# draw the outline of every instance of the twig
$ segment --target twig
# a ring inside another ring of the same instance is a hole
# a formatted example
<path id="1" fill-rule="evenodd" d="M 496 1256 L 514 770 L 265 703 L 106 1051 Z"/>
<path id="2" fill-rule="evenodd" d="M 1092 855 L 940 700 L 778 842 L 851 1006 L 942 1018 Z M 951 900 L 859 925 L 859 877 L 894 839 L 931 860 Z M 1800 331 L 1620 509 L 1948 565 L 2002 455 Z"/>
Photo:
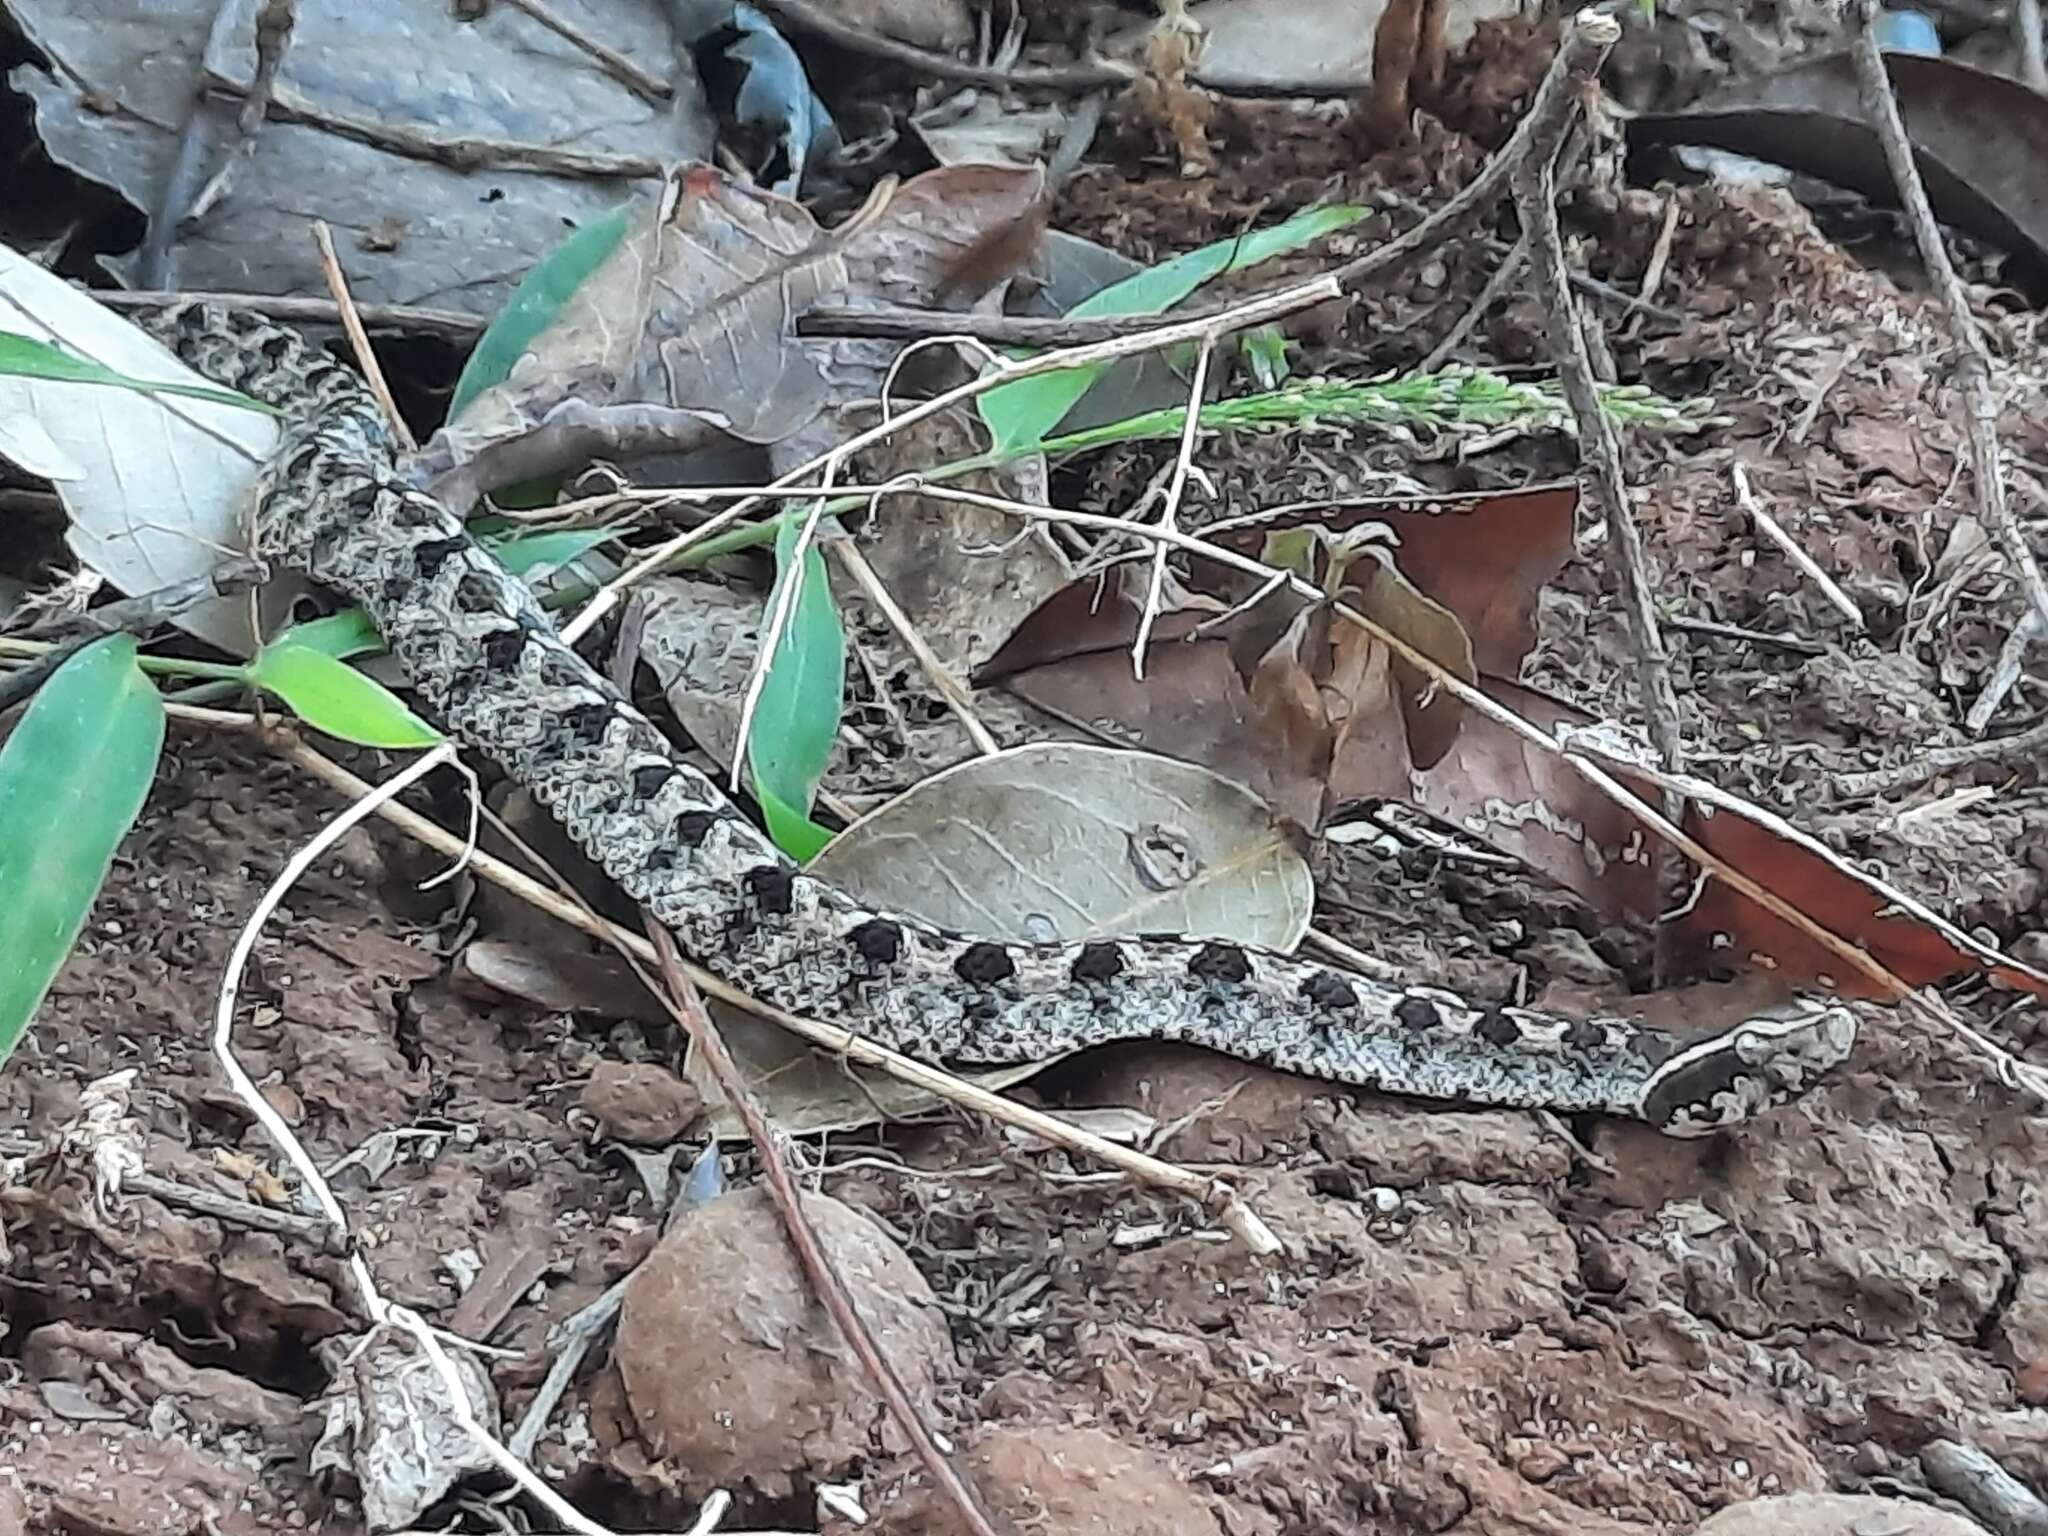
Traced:
<path id="1" fill-rule="evenodd" d="M 1666 619 L 1665 624 L 1671 629 L 1777 648 L 1808 656 L 1820 656 L 1826 653 L 1826 645 L 1799 636 L 1769 633 L 1715 621 L 1679 616 Z"/>
<path id="2" fill-rule="evenodd" d="M 1923 749 L 1911 761 L 1886 769 L 1837 776 L 1834 786 L 1839 795 L 1856 798 L 1885 795 L 1915 788 L 1937 777 L 1956 770 L 2025 759 L 2029 761 L 2048 748 L 2048 721 L 2012 735 L 1962 746 Z"/>
<path id="3" fill-rule="evenodd" d="M 340 324 L 340 306 L 331 299 L 212 291 L 124 290 L 91 289 L 92 299 L 114 310 L 154 309 L 174 302 L 201 301 L 253 311 L 287 323 L 314 324 Z M 488 323 L 482 318 L 457 311 L 397 304 L 356 304 L 358 316 L 369 329 L 433 335 L 457 345 L 473 344 Z"/>
<path id="4" fill-rule="evenodd" d="M 1161 530 L 1178 530 L 1178 515 L 1199 434 L 1200 414 L 1217 337 L 1204 337 L 1191 378 L 1181 437 L 1157 521 Z M 1165 542 L 1156 542 L 1144 601 L 1132 649 L 1134 677 L 1144 678 L 1146 652 L 1150 634 L 1159 616 L 1170 548 Z"/>
<path id="5" fill-rule="evenodd" d="M 1519 274 L 1528 254 L 1527 236 L 1525 232 L 1511 247 L 1472 303 L 1414 371 L 1425 374 L 1432 373 L 1445 364 L 1475 326 L 1504 294 Z"/>
<path id="6" fill-rule="evenodd" d="M 2048 630 L 2048 622 L 2038 610 L 2029 609 L 2008 635 L 1977 699 L 1973 701 L 1965 717 L 1966 728 L 1975 733 L 1983 732 L 2023 674 L 2025 655 L 2029 647 Z"/>
<path id="7" fill-rule="evenodd" d="M 417 443 L 397 407 L 360 318 L 355 312 L 328 226 L 324 220 L 314 220 L 312 232 L 320 257 L 325 278 L 338 308 L 341 324 L 348 337 L 368 386 L 384 413 L 395 437 L 406 452 L 416 451 Z"/>
<path id="8" fill-rule="evenodd" d="M 1752 490 L 1745 466 L 1736 461 L 1730 467 L 1732 481 L 1738 502 L 1760 530 L 1770 538 L 1799 570 L 1812 580 L 1831 604 L 1844 614 L 1859 632 L 1867 632 L 1867 624 L 1859 606 L 1764 509 Z"/>
<path id="9" fill-rule="evenodd" d="M 1528 156 L 1515 168 L 1513 190 L 1535 284 L 1545 303 L 1551 347 L 1562 389 L 1575 417 L 1582 457 L 1590 471 L 1593 500 L 1605 523 L 1606 548 L 1631 640 L 1639 693 L 1651 741 L 1667 771 L 1678 772 L 1684 767 L 1684 745 L 1664 637 L 1658 620 L 1640 532 L 1629 504 L 1626 479 L 1614 426 L 1601 404 L 1580 313 L 1566 277 L 1567 267 L 1555 204 L 1554 161 L 1548 156 Z M 1660 845 L 1656 852 L 1659 898 L 1675 897 L 1691 883 L 1676 849 Z M 1578 15 L 1582 29 L 1595 29 L 1607 47 L 1620 38 L 1620 24 L 1611 16 L 1585 10 Z M 1660 974 L 1669 967 L 1676 930 L 1667 924 L 1658 927 L 1657 961 Z M 1664 817 L 1673 824 L 1683 821 L 1683 802 L 1667 798 Z M 1676 900 L 1660 899 L 1660 907 L 1671 908 Z"/>
<path id="10" fill-rule="evenodd" d="M 121 1185 L 126 1192 L 147 1196 L 174 1207 L 251 1230 L 272 1233 L 309 1246 L 332 1257 L 346 1257 L 353 1249 L 348 1236 L 324 1219 L 278 1210 L 141 1172 L 124 1174 Z"/>
<path id="11" fill-rule="evenodd" d="M 194 201 L 184 221 L 198 221 L 228 193 L 239 165 L 252 155 L 276 88 L 281 67 L 296 21 L 296 0 L 265 0 L 255 18 L 253 30 L 256 65 L 252 83 L 235 120 L 237 143 Z"/>
<path id="12" fill-rule="evenodd" d="M 304 123 L 387 152 L 449 166 L 460 171 L 502 170 L 629 180 L 658 180 L 666 173 L 663 161 L 652 157 L 579 150 L 560 146 L 465 135 L 438 135 L 414 126 L 327 109 L 288 87 L 277 90 L 266 115 L 279 120 Z M 230 78 L 209 72 L 208 88 L 237 100 L 247 94 L 246 88 Z M 149 278 L 153 286 L 162 286 L 162 278 Z"/>
<path id="13" fill-rule="evenodd" d="M 30 695 L 74 653 L 106 634 L 125 632 L 144 637 L 175 616 L 208 602 L 254 589 L 270 579 L 269 566 L 263 561 L 240 557 L 225 561 L 208 573 L 157 590 L 69 615 L 62 624 L 52 627 L 58 641 L 46 655 L 0 678 L 0 712 Z"/>
<path id="14" fill-rule="evenodd" d="M 507 0 L 513 5 L 546 28 L 560 36 L 601 63 L 609 73 L 649 102 L 660 105 L 671 99 L 673 92 L 669 85 L 640 67 L 629 58 L 589 35 L 545 5 L 542 0 Z"/>
<path id="15" fill-rule="evenodd" d="M 815 305 L 797 317 L 795 329 L 799 336 L 916 340 L 967 337 L 997 346 L 1058 347 L 1092 344 L 1146 334 L 1160 323 L 1156 316 L 1050 317 L 998 315 L 894 305 L 826 304 Z M 1184 318 L 1204 318 L 1199 311 Z"/>
<path id="16" fill-rule="evenodd" d="M 973 1536 L 997 1536 L 969 1486 L 937 1444 L 896 1371 L 855 1309 L 834 1263 L 812 1227 L 773 1132 L 751 1088 L 744 1079 L 688 975 L 684 972 L 672 937 L 651 912 L 643 912 L 645 923 L 655 948 L 672 1012 L 711 1072 L 725 1098 L 740 1117 L 756 1149 L 764 1177 L 801 1266 L 812 1287 L 872 1381 L 887 1410 L 910 1443 L 931 1478 L 956 1508 Z"/>
<path id="17" fill-rule="evenodd" d="M 1951 1440 L 1936 1440 L 1923 1447 L 1919 1456 L 1921 1469 L 1931 1486 L 1961 1504 L 1998 1536 L 2048 1536 L 2048 1506 L 1987 1453 L 1976 1447 Z"/>
<path id="18" fill-rule="evenodd" d="M 1864 111 L 1882 143 L 1893 180 L 1913 230 L 1924 266 L 1945 310 L 1964 400 L 1965 430 L 1979 519 L 2005 553 L 2030 606 L 2048 621 L 2048 584 L 2008 500 L 1997 432 L 1998 413 L 1988 352 L 1931 210 L 1881 52 L 1878 37 L 1880 0 L 1857 0 L 1854 51 Z"/>
<path id="19" fill-rule="evenodd" d="M 827 547 L 891 626 L 958 718 L 979 752 L 986 755 L 1000 752 L 1000 745 L 979 717 L 968 689 L 938 657 L 851 539 L 833 540 Z"/>

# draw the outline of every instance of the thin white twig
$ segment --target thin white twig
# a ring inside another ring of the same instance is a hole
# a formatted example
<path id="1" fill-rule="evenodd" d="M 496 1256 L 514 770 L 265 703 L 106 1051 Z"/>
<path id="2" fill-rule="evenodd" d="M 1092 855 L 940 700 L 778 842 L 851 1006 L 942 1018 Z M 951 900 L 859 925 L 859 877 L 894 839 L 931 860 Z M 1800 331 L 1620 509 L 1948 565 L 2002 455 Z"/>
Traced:
<path id="1" fill-rule="evenodd" d="M 338 842 L 369 816 L 395 810 L 397 796 L 438 768 L 459 765 L 452 744 L 443 744 L 420 756 L 374 790 L 362 785 L 362 793 L 292 856 L 255 905 L 237 937 L 218 986 L 212 1043 L 214 1054 L 233 1091 L 298 1174 L 304 1187 L 339 1236 L 350 1234 L 348 1217 L 313 1157 L 244 1069 L 233 1047 L 233 1025 L 241 980 L 262 930 L 288 890 Z M 361 1251 L 352 1248 L 345 1263 L 366 1313 L 375 1325 L 400 1328 L 410 1335 L 445 1385 L 451 1413 L 497 1466 L 544 1509 L 580 1536 L 612 1536 L 608 1528 L 582 1514 L 496 1439 L 475 1417 L 466 1386 L 432 1328 L 414 1311 L 386 1300 Z M 458 841 L 454 851 L 460 854 L 466 845 Z"/>
<path id="2" fill-rule="evenodd" d="M 1218 336 L 1204 336 L 1193 372 L 1178 451 L 1157 523 L 1161 531 L 1178 531 L 1178 515 L 1199 434 L 1202 402 L 1206 391 L 1210 363 Z M 1142 680 L 1150 634 L 1158 618 L 1166 574 L 1169 546 L 1164 542 L 1155 542 L 1146 594 L 1132 648 L 1133 675 Z"/>
<path id="3" fill-rule="evenodd" d="M 1745 467 L 1738 462 L 1731 465 L 1731 474 L 1738 501 L 1760 530 L 1770 538 L 1796 567 L 1813 581 L 1827 600 L 1845 615 L 1860 633 L 1867 631 L 1867 624 L 1859 606 L 1791 537 L 1763 508 L 1751 488 Z"/>
<path id="4" fill-rule="evenodd" d="M 988 756 L 1000 752 L 1000 745 L 976 712 L 969 691 L 935 652 L 900 606 L 858 547 L 849 540 L 839 540 L 828 546 L 846 571 L 887 621 L 956 715 L 978 751 Z"/>

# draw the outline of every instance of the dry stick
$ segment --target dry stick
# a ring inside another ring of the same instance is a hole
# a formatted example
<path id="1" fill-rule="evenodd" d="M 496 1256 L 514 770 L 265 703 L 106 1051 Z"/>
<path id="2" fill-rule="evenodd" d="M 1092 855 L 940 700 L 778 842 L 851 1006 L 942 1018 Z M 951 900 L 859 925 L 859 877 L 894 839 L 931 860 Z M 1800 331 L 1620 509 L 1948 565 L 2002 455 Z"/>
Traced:
<path id="1" fill-rule="evenodd" d="M 672 87 L 642 68 L 629 58 L 584 32 L 538 0 L 508 0 L 509 3 L 595 59 L 624 84 L 647 100 L 657 105 L 665 104 L 673 95 Z"/>
<path id="2" fill-rule="evenodd" d="M 877 1392 L 938 1487 L 956 1507 L 974 1536 L 995 1536 L 995 1531 L 963 1478 L 935 1441 L 891 1361 L 883 1354 L 852 1303 L 837 1268 L 813 1229 L 766 1117 L 682 965 L 672 937 L 652 912 L 642 911 L 668 991 L 665 1001 L 742 1121 L 758 1153 L 763 1174 L 805 1275 L 872 1381 Z"/>
<path id="3" fill-rule="evenodd" d="M 417 443 L 397 407 L 360 317 L 356 314 L 328 227 L 324 220 L 314 220 L 311 230 L 320 255 L 324 275 L 337 306 L 341 323 L 372 393 L 384 414 L 394 436 L 407 452 L 416 451 Z"/>
<path id="4" fill-rule="evenodd" d="M 1209 342 L 1233 330 L 1254 327 L 1360 291 L 1366 282 L 1453 234 L 1501 197 L 1522 159 L 1553 156 L 1570 121 L 1577 94 L 1594 75 L 1612 45 L 1613 21 L 1586 10 L 1566 22 L 1557 52 L 1527 112 L 1501 150 L 1448 203 L 1406 233 L 1316 278 L 1256 294 L 1220 314 L 1156 326 L 1137 335 L 1042 354 L 989 371 L 973 380 L 907 408 L 783 475 L 775 482 L 648 553 L 595 594 L 576 622 L 587 626 L 617 604 L 623 590 L 663 568 L 682 551 L 724 529 L 761 506 L 788 494 L 786 487 L 807 481 L 827 464 L 841 462 L 900 431 L 1016 379 L 1167 349 L 1185 342 Z"/>
<path id="5" fill-rule="evenodd" d="M 256 68 L 250 89 L 236 118 L 236 145 L 194 201 L 186 218 L 200 220 L 230 190 L 237 167 L 253 152 L 256 139 L 264 123 L 268 105 L 276 91 L 280 70 L 296 21 L 296 0 L 265 0 L 253 23 Z"/>
<path id="6" fill-rule="evenodd" d="M 177 302 L 207 302 L 260 313 L 282 322 L 308 324 L 340 324 L 340 306 L 330 299 L 216 291 L 147 290 L 119 291 L 92 289 L 91 298 L 114 310 L 149 310 Z M 398 304 L 357 303 L 354 307 L 360 319 L 371 329 L 432 335 L 456 345 L 472 345 L 485 329 L 485 319 L 458 311 Z"/>
<path id="7" fill-rule="evenodd" d="M 864 593 L 895 631 L 959 719 L 978 751 L 988 756 L 997 753 L 1001 747 L 976 712 L 968 689 L 935 653 L 859 549 L 850 539 L 835 539 L 827 546 Z"/>
<path id="8" fill-rule="evenodd" d="M 1879 0 L 1858 0 L 1854 50 L 1863 109 L 1882 143 L 1893 180 L 1914 232 L 1924 267 L 1944 306 L 1964 394 L 1966 434 L 1979 518 L 2007 556 L 2031 607 L 2048 623 L 2048 585 L 2009 502 L 2001 460 L 1990 359 L 1964 289 L 1952 263 L 1928 200 L 1878 42 Z"/>
<path id="9" fill-rule="evenodd" d="M 1761 531 L 1773 541 L 1798 570 L 1811 579 L 1830 603 L 1846 616 L 1859 632 L 1867 632 L 1867 623 L 1859 605 L 1846 593 L 1762 506 L 1752 489 L 1745 466 L 1738 461 L 1730 465 L 1731 479 L 1738 503 Z"/>
<path id="10" fill-rule="evenodd" d="M 1664 638 L 1657 617 L 1640 534 L 1630 506 L 1617 435 L 1600 402 L 1578 310 L 1566 278 L 1566 263 L 1556 211 L 1553 160 L 1546 156 L 1525 158 L 1514 172 L 1514 194 L 1535 282 L 1547 308 L 1551 346 L 1562 388 L 1575 417 L 1582 456 L 1591 473 L 1592 497 L 1604 520 L 1609 561 L 1622 602 L 1635 659 L 1638 688 L 1652 742 L 1664 766 L 1673 773 L 1684 769 L 1684 745 Z M 1660 907 L 1669 912 L 1680 905 L 1691 880 L 1677 851 L 1661 846 L 1656 855 Z M 1582 12 L 1582 28 L 1598 30 L 1608 47 L 1620 38 L 1620 24 L 1611 17 Z M 1657 968 L 1660 978 L 1670 969 L 1676 927 L 1664 922 L 1658 928 Z M 1667 797 L 1663 813 L 1672 824 L 1683 820 L 1683 802 Z"/>
<path id="11" fill-rule="evenodd" d="M 1278 1254 L 1282 1245 L 1230 1184 L 1136 1152 L 838 1028 L 771 1007 L 686 960 L 683 967 L 701 991 L 785 1027 L 811 1043 L 881 1071 L 926 1092 L 1032 1134 L 1067 1151 L 1103 1162 L 1139 1183 L 1190 1198 L 1203 1205 L 1257 1256 Z M 645 938 L 596 919 L 534 878 L 484 852 L 402 804 L 385 799 L 374 812 L 426 846 L 467 861 L 467 868 L 532 906 L 601 941 L 625 947 L 651 965 L 659 957 Z M 285 758 L 353 800 L 371 794 L 371 786 L 281 728 L 263 725 L 247 715 L 174 704 L 166 706 L 173 717 L 219 729 L 258 730 Z"/>
<path id="12" fill-rule="evenodd" d="M 168 1206 L 252 1230 L 270 1233 L 305 1244 L 330 1257 L 345 1257 L 352 1251 L 349 1236 L 324 1218 L 275 1209 L 205 1189 L 189 1186 L 142 1171 L 122 1174 L 123 1190 L 152 1198 Z"/>
<path id="13" fill-rule="evenodd" d="M 1414 371 L 1421 374 L 1433 373 L 1443 366 L 1494 304 L 1505 295 L 1510 285 L 1519 275 L 1528 255 L 1528 240 L 1525 232 L 1513 245 L 1472 303 Z"/>
<path id="14" fill-rule="evenodd" d="M 1180 441 L 1158 519 L 1161 530 L 1177 530 L 1179 509 L 1192 465 L 1209 371 L 1218 336 L 1204 336 L 1192 374 Z M 1149 637 L 1161 611 L 1169 548 L 1163 541 L 1155 544 L 1147 588 L 1132 648 L 1134 677 L 1143 680 Z"/>
<path id="15" fill-rule="evenodd" d="M 267 109 L 268 118 L 307 124 L 386 152 L 470 171 L 488 169 L 631 180 L 660 180 L 667 170 L 663 161 L 653 157 L 578 150 L 560 146 L 469 135 L 438 135 L 420 128 L 328 109 L 289 88 L 279 88 Z M 245 97 L 247 90 L 238 82 L 209 71 L 206 82 L 209 89 L 231 98 Z"/>
<path id="16" fill-rule="evenodd" d="M 176 615 L 208 602 L 255 589 L 271 579 L 267 562 L 237 556 L 198 577 L 79 613 L 57 628 L 53 648 L 34 661 L 0 678 L 0 712 L 32 694 L 71 656 L 103 635 L 120 632 L 147 635 Z"/>
<path id="17" fill-rule="evenodd" d="M 1962 746 L 1925 749 L 1909 762 L 1891 768 L 1836 776 L 1833 787 L 1839 795 L 1851 797 L 1878 796 L 1912 789 L 1951 771 L 2010 761 L 2031 760 L 2048 750 L 2048 721 L 2012 735 Z"/>

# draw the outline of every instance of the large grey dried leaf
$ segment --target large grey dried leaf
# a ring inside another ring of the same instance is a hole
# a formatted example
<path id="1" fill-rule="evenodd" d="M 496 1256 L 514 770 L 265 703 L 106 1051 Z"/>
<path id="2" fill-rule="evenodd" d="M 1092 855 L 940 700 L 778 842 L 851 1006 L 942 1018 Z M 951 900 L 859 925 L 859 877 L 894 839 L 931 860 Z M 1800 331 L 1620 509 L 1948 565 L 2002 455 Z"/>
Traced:
<path id="1" fill-rule="evenodd" d="M 326 292 L 308 222 L 321 217 L 336 228 L 343 265 L 358 300 L 422 303 L 487 315 L 497 312 L 528 266 L 572 228 L 616 207 L 631 181 L 598 165 L 635 166 L 651 187 L 663 164 L 710 154 L 715 130 L 693 76 L 683 71 L 674 103 L 644 101 L 581 51 L 510 4 L 480 9 L 397 0 L 300 0 L 274 109 L 217 205 L 169 244 L 165 285 L 279 293 Z M 235 152 L 232 123 L 255 68 L 250 0 L 4 0 L 30 48 L 50 63 L 15 68 L 9 82 L 33 101 L 37 136 L 56 163 L 107 185 L 152 218 L 184 149 L 195 190 Z M 663 74 L 674 51 L 661 5 L 553 0 L 553 8 L 584 31 Z M 131 284 L 151 281 L 140 251 L 107 262 Z M 213 79 L 231 87 L 194 104 L 198 87 Z M 17 228 L 37 210 L 17 207 L 0 211 Z"/>
<path id="2" fill-rule="evenodd" d="M 936 775 L 842 833 L 809 868 L 865 901 L 980 935 L 1026 942 L 1050 942 L 1141 931 L 1176 931 L 1287 950 L 1299 942 L 1313 914 L 1313 880 L 1303 857 L 1250 792 L 1202 768 L 1153 755 L 1091 745 L 1051 743 L 1006 750 Z M 792 1132 L 842 1129 L 928 1109 L 934 1101 L 917 1090 L 809 1049 L 775 1026 L 714 1004 L 727 1039 L 779 1125 Z M 700 1065 L 689 1074 L 706 1097 L 718 1135 L 739 1135 L 741 1128 Z M 1042 1068 L 1041 1063 L 970 1079 L 991 1087 L 1019 1081 Z"/>
<path id="3" fill-rule="evenodd" d="M 1313 880 L 1304 859 L 1256 796 L 1207 769 L 1156 755 L 1075 743 L 1046 743 L 981 757 L 934 776 L 840 834 L 813 864 L 815 872 L 868 898 L 952 927 L 1017 941 L 1050 942 L 1135 932 L 1170 931 L 1288 950 L 1300 941 L 1313 913 Z"/>
<path id="4" fill-rule="evenodd" d="M 1948 224 L 2019 255 L 2037 279 L 2048 278 L 2048 98 L 2013 80 L 1946 59 L 1892 52 L 1884 57 L 1934 213 Z M 1835 52 L 1758 79 L 1745 78 L 1686 112 L 1644 115 L 1629 122 L 1632 143 L 1709 145 L 1778 164 L 1896 206 L 1896 190 L 1879 144 L 1861 109 L 1856 72 L 1849 54 Z"/>

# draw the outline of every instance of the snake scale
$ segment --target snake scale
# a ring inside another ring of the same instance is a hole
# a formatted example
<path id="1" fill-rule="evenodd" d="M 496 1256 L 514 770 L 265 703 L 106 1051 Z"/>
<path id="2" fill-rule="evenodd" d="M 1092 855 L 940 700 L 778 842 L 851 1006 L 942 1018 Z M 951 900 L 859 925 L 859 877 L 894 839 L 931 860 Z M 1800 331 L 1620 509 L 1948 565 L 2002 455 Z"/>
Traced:
<path id="1" fill-rule="evenodd" d="M 1311 1077 L 1427 1099 L 1623 1116 L 1677 1136 L 1706 1135 L 1797 1096 L 1850 1051 L 1856 1027 L 1846 1007 L 1795 1004 L 1693 1042 L 1619 1019 L 1569 1018 L 1469 1000 L 1443 989 L 1396 985 L 1228 942 L 1164 935 L 1043 944 L 986 941 L 868 905 L 802 872 L 602 676 L 561 640 L 528 588 L 479 548 L 454 509 L 409 484 L 380 411 L 357 375 L 290 330 L 259 316 L 195 301 L 152 312 L 142 323 L 197 372 L 279 410 L 284 429 L 254 488 L 256 552 L 359 604 L 372 616 L 430 715 L 527 789 L 624 891 L 653 912 L 697 962 L 756 998 L 928 1061 L 987 1065 L 1044 1059 L 1081 1047 L 1134 1038 L 1180 1041 Z"/>

